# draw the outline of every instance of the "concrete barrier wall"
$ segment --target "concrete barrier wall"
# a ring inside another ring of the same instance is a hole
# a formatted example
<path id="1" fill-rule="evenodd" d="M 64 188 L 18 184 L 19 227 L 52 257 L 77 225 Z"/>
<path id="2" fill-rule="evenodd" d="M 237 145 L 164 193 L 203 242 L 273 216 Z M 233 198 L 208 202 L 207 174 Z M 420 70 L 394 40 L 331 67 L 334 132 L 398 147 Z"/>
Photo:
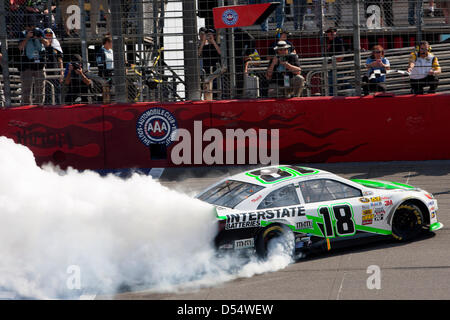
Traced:
<path id="1" fill-rule="evenodd" d="M 109 169 L 165 167 L 179 165 L 225 165 L 230 158 L 237 165 L 239 151 L 245 152 L 245 163 L 249 163 L 249 150 L 260 150 L 267 146 L 266 155 L 273 155 L 272 142 L 279 148 L 279 162 L 284 163 L 415 160 L 450 159 L 450 95 L 430 95 L 416 96 L 410 95 L 395 97 L 331 97 L 301 98 L 282 100 L 248 100 L 185 102 L 167 104 L 149 103 L 99 106 L 36 107 L 32 106 L 0 110 L 0 134 L 29 147 L 35 155 L 37 164 L 52 162 L 64 168 L 69 166 L 79 169 Z M 268 138 L 267 144 L 252 140 L 251 130 L 260 138 L 265 128 Z M 240 131 L 247 138 L 230 143 L 230 132 L 236 134 Z M 233 151 L 233 157 L 226 158 Z M 180 141 L 174 141 L 178 135 Z"/>

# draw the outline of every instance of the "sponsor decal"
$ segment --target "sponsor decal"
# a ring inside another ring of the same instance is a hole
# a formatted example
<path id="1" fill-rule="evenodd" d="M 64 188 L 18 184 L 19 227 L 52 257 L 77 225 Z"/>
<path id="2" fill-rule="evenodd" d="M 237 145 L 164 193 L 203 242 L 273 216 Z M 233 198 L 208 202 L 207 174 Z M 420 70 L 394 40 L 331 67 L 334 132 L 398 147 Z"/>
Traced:
<path id="1" fill-rule="evenodd" d="M 385 200 L 384 202 L 384 206 L 388 207 L 386 206 L 392 206 L 393 205 L 393 201 L 391 200 Z"/>
<path id="2" fill-rule="evenodd" d="M 163 144 L 167 146 L 171 144 L 174 140 L 177 132 L 177 122 L 174 116 L 164 108 L 156 107 L 146 110 L 138 119 L 136 125 L 136 130 L 139 140 L 148 147 L 152 144 Z"/>
<path id="3" fill-rule="evenodd" d="M 359 198 L 359 201 L 363 203 L 369 203 L 370 201 L 370 199 L 365 197 L 361 198 Z"/>
<path id="4" fill-rule="evenodd" d="M 229 243 L 221 245 L 218 247 L 219 250 L 224 249 L 233 249 L 233 245 L 232 243 Z"/>
<path id="5" fill-rule="evenodd" d="M 235 10 L 231 9 L 227 9 L 229 10 L 225 10 L 222 15 L 222 21 L 227 25 L 231 26 L 236 24 L 239 18 L 239 17 L 238 13 Z"/>
<path id="6" fill-rule="evenodd" d="M 253 238 L 250 238 L 246 239 L 236 240 L 234 243 L 234 249 L 240 249 L 253 248 L 254 246 L 254 240 Z"/>
<path id="7" fill-rule="evenodd" d="M 259 196 L 251 200 L 253 202 L 255 202 L 261 199 L 262 197 L 262 195 L 259 195 Z"/>
<path id="8" fill-rule="evenodd" d="M 370 205 L 372 207 L 379 207 L 383 205 L 381 201 L 377 202 L 371 202 Z"/>
<path id="9" fill-rule="evenodd" d="M 374 202 L 372 203 L 377 202 L 381 202 L 381 197 L 377 196 L 378 197 L 373 197 L 371 198 L 371 202 Z"/>
<path id="10" fill-rule="evenodd" d="M 313 227 L 313 222 L 310 220 L 306 220 L 308 221 L 297 222 L 296 225 L 296 229 L 312 229 Z"/>
<path id="11" fill-rule="evenodd" d="M 246 228 L 256 227 L 260 226 L 260 222 L 263 220 L 267 220 L 284 218 L 301 217 L 306 215 L 305 208 L 302 206 L 298 206 L 294 207 L 289 207 L 283 208 L 262 210 L 253 212 L 245 212 L 225 215 L 227 216 L 225 230 L 233 229 Z"/>
<path id="12" fill-rule="evenodd" d="M 372 210 L 364 210 L 362 213 L 362 225 L 366 225 L 371 224 L 373 223 L 374 215 Z"/>
<path id="13" fill-rule="evenodd" d="M 362 205 L 361 208 L 362 206 L 362 210 L 369 210 L 370 208 L 370 206 L 366 205 Z"/>
<path id="14" fill-rule="evenodd" d="M 374 216 L 374 221 L 382 221 L 384 219 L 384 215 L 386 214 L 385 210 L 382 208 L 376 208 L 374 211 L 375 215 Z"/>
<path id="15" fill-rule="evenodd" d="M 363 194 L 364 196 L 368 196 L 373 195 L 373 192 L 371 191 L 364 191 Z"/>

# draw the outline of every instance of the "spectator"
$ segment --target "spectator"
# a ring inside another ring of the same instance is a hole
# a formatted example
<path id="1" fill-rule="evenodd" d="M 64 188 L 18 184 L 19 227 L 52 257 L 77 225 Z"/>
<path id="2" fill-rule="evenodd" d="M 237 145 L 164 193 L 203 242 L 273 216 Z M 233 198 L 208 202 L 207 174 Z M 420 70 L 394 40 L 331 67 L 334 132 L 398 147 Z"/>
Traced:
<path id="1" fill-rule="evenodd" d="M 219 46 L 216 41 L 215 36 L 216 33 L 214 29 L 209 29 L 201 28 L 199 34 L 200 32 L 200 43 L 198 51 L 198 55 L 202 58 L 202 63 L 204 71 L 208 74 L 213 73 L 217 67 L 217 63 L 221 64 L 221 51 Z"/>
<path id="2" fill-rule="evenodd" d="M 46 76 L 59 76 L 59 80 L 53 77 L 47 80 L 54 86 L 55 102 L 57 105 L 61 104 L 61 85 L 63 81 L 64 77 L 63 60 L 63 52 L 61 46 L 59 42 L 56 38 L 55 34 L 51 28 L 46 28 L 44 31 L 44 35 L 46 39 L 50 41 L 48 45 L 46 45 L 45 50 L 45 58 Z M 51 104 L 52 100 L 50 95 L 46 95 L 45 102 L 47 104 Z M 55 69 L 57 68 L 61 69 L 58 71 L 49 71 L 46 69 Z"/>
<path id="3" fill-rule="evenodd" d="M 438 7 L 442 9 L 444 16 L 445 20 L 445 24 L 449 24 L 450 22 L 450 1 L 448 0 L 436 0 L 436 3 Z"/>
<path id="4" fill-rule="evenodd" d="M 20 35 L 19 48 L 21 52 L 21 61 L 19 68 L 22 85 L 22 98 L 21 102 L 24 106 L 32 103 L 43 104 L 44 100 L 44 74 L 43 70 L 44 66 L 44 60 L 45 46 L 49 45 L 50 41 L 44 38 L 42 30 L 36 27 L 34 16 L 28 16 L 25 30 Z M 32 89 L 34 84 L 34 89 Z"/>
<path id="5" fill-rule="evenodd" d="M 345 47 L 343 39 L 337 35 L 337 29 L 333 27 L 326 30 L 327 40 L 328 38 L 326 53 L 327 57 L 333 57 L 333 56 L 345 54 Z M 333 70 L 330 70 L 328 73 L 329 95 L 334 95 L 333 82 Z M 344 57 L 337 57 L 335 62 L 340 62 L 344 60 Z M 340 78 L 340 75 L 336 76 Z"/>
<path id="6" fill-rule="evenodd" d="M 112 46 L 112 38 L 108 35 L 103 38 L 102 42 L 102 46 L 97 54 L 96 58 L 98 69 L 98 76 L 104 80 L 104 83 L 102 83 L 103 97 L 103 102 L 108 103 L 110 102 L 110 96 L 113 82 L 114 64 L 114 56 Z"/>
<path id="7" fill-rule="evenodd" d="M 408 0 L 408 21 L 411 26 L 415 26 L 419 21 L 423 24 L 423 13 L 422 9 L 423 5 L 423 0 Z"/>
<path id="8" fill-rule="evenodd" d="M 424 94 L 424 87 L 430 86 L 429 87 L 428 93 L 435 93 L 438 86 L 439 81 L 437 76 L 441 73 L 441 69 L 437 57 L 432 54 L 430 44 L 426 41 L 421 41 L 418 48 L 418 52 L 412 52 L 410 56 L 408 69 L 407 70 L 410 74 L 410 81 L 412 93 L 417 94 Z"/>
<path id="9" fill-rule="evenodd" d="M 3 107 L 5 106 L 5 98 L 3 88 L 3 84 L 4 83 L 0 82 L 0 106 Z M 2 61 L 3 56 L 1 52 L 1 44 L 0 47 L 0 75 L 2 78 L 3 80 L 3 59 Z"/>
<path id="10" fill-rule="evenodd" d="M 244 96 L 244 81 L 245 65 L 247 61 L 251 60 L 251 56 L 256 53 L 254 39 L 249 33 L 244 30 L 240 28 L 235 28 L 234 34 L 235 44 L 235 48 L 234 52 L 235 56 L 236 87 L 236 93 L 235 98 L 240 98 Z"/>
<path id="11" fill-rule="evenodd" d="M 369 92 L 386 92 L 386 87 L 385 83 L 386 75 L 386 71 L 390 69 L 390 64 L 388 59 L 384 57 L 384 51 L 383 47 L 379 45 L 375 45 L 372 49 L 372 54 L 366 61 L 366 66 L 368 69 L 367 75 L 363 77 L 363 94 L 368 96 Z"/>
<path id="12" fill-rule="evenodd" d="M 219 46 L 216 41 L 215 36 L 215 30 L 213 29 L 200 28 L 199 32 L 200 38 L 200 43 L 198 51 L 198 55 L 202 58 L 201 60 L 201 64 L 203 80 L 203 91 L 205 94 L 205 99 L 217 98 L 217 93 L 211 94 L 211 91 L 218 89 L 217 79 L 213 79 L 211 84 L 211 81 L 205 82 L 207 76 L 212 74 L 220 67 L 221 63 L 221 51 Z"/>
<path id="13" fill-rule="evenodd" d="M 293 8 L 294 26 L 294 30 L 298 30 L 302 31 L 304 28 L 304 18 L 307 8 L 307 0 L 293 0 Z"/>
<path id="14" fill-rule="evenodd" d="M 51 26 L 54 20 L 53 14 L 51 17 L 51 21 L 50 19 L 49 21 L 48 0 L 28 0 L 26 3 L 26 8 L 27 15 L 29 15 L 34 16 L 36 20 L 37 26 L 43 28 L 46 26 Z M 56 9 L 56 5 L 51 5 L 51 10 L 52 12 Z"/>
<path id="15" fill-rule="evenodd" d="M 269 88 L 268 95 L 271 97 L 300 97 L 302 94 L 305 79 L 301 75 L 301 70 L 299 61 L 297 55 L 288 53 L 289 45 L 284 41 L 279 41 L 275 48 L 276 54 L 272 59 L 266 74 L 266 78 L 269 82 Z"/>
<path id="16" fill-rule="evenodd" d="M 284 41 L 290 46 L 288 50 L 289 52 L 287 53 L 292 54 L 297 54 L 295 49 L 293 45 L 289 40 L 288 42 L 288 36 L 291 34 L 286 30 L 281 29 L 277 35 L 277 40 L 269 46 L 268 55 L 271 56 L 275 56 L 275 54 L 276 54 L 274 49 L 277 45 L 278 41 Z"/>
<path id="17" fill-rule="evenodd" d="M 98 69 L 98 75 L 103 78 L 111 83 L 114 69 L 114 58 L 112 46 L 113 46 L 112 39 L 110 36 L 105 36 L 102 41 L 102 46 L 97 54 L 96 58 Z"/>
<path id="18" fill-rule="evenodd" d="M 10 38 L 17 38 L 22 30 L 24 21 L 25 5 L 26 0 L 10 0 L 9 12 L 8 12 L 6 24 L 7 24 L 7 28 L 8 34 Z"/>
<path id="19" fill-rule="evenodd" d="M 92 82 L 86 75 L 83 70 L 82 65 L 82 59 L 80 55 L 76 54 L 72 57 L 72 61 L 66 65 L 64 76 L 64 100 L 66 104 L 74 104 L 79 97 L 82 103 L 87 103 L 88 101 L 87 95 L 91 86 Z"/>
<path id="20" fill-rule="evenodd" d="M 106 20 L 107 24 L 107 31 L 110 32 L 111 30 L 111 17 L 110 10 L 108 2 L 108 0 L 94 0 L 90 1 L 91 6 L 90 13 L 91 37 L 92 36 L 94 36 L 98 34 L 98 28 L 97 24 L 100 16 L 100 6 L 101 6 L 103 10 L 102 10 Z"/>
<path id="21" fill-rule="evenodd" d="M 434 17 L 435 9 L 435 5 L 434 0 L 429 0 L 429 8 L 427 12 L 427 16 L 432 17 Z"/>
<path id="22" fill-rule="evenodd" d="M 337 29 L 333 27 L 330 28 L 326 30 L 327 40 L 327 48 L 326 53 L 328 57 L 345 54 L 345 47 L 343 39 L 341 37 L 337 36 Z M 345 58 L 341 57 L 337 57 L 337 62 L 339 62 L 343 60 Z"/>

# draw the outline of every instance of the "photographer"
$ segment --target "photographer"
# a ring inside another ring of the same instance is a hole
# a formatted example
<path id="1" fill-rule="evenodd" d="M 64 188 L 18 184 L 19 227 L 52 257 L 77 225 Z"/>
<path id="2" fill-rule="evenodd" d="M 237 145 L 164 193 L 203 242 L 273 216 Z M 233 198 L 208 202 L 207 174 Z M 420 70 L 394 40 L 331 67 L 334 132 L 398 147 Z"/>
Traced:
<path id="1" fill-rule="evenodd" d="M 221 51 L 219 45 L 216 41 L 215 35 L 216 31 L 213 29 L 200 28 L 199 33 L 200 39 L 200 43 L 198 51 L 198 55 L 203 59 L 201 60 L 204 78 L 206 78 L 217 70 L 221 63 Z M 210 88 L 211 83 L 203 83 L 203 91 L 206 92 L 213 90 L 217 90 L 217 79 L 214 79 L 212 83 L 212 88 Z M 217 98 L 218 95 L 215 92 L 212 97 Z"/>
<path id="2" fill-rule="evenodd" d="M 21 60 L 19 66 L 22 85 L 21 105 L 28 105 L 32 103 L 43 104 L 44 102 L 44 74 L 43 70 L 44 66 L 44 54 L 46 46 L 50 45 L 50 41 L 44 38 L 43 31 L 36 27 L 35 19 L 32 16 L 28 17 L 25 30 L 21 34 L 21 40 L 18 46 L 21 52 Z M 34 86 L 34 90 L 32 90 L 33 84 Z"/>
<path id="3" fill-rule="evenodd" d="M 58 41 L 54 32 L 51 28 L 45 28 L 44 31 L 44 36 L 50 43 L 45 49 L 45 58 L 46 66 L 45 64 L 46 71 L 47 81 L 51 83 L 54 89 L 54 94 L 55 98 L 54 101 L 57 105 L 61 105 L 61 85 L 63 81 L 64 77 L 63 60 L 63 52 L 59 41 Z M 53 104 L 52 95 L 46 89 L 45 104 Z M 58 71 L 50 70 L 52 69 L 59 69 Z"/>
<path id="4" fill-rule="evenodd" d="M 89 89 L 92 82 L 85 74 L 82 68 L 82 59 L 80 55 L 76 54 L 72 57 L 72 62 L 68 63 L 65 70 L 64 77 L 64 100 L 66 104 L 74 104 L 77 98 L 81 98 L 81 103 L 88 103 L 87 93 L 89 93 Z"/>
<path id="5" fill-rule="evenodd" d="M 289 45 L 284 41 L 279 41 L 274 49 L 276 53 L 276 56 L 272 58 L 271 62 L 266 74 L 266 79 L 269 80 L 269 89 L 268 93 L 269 97 L 301 97 L 305 80 L 301 75 L 300 63 L 296 54 L 288 54 Z"/>

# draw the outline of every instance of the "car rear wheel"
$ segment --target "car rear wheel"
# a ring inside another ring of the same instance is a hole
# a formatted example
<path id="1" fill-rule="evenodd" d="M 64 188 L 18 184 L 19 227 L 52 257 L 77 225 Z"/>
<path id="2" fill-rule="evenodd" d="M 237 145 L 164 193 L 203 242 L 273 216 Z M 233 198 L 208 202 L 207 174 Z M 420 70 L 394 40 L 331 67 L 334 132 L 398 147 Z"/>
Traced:
<path id="1" fill-rule="evenodd" d="M 420 234 L 423 229 L 424 225 L 424 219 L 423 214 L 418 206 L 414 204 L 410 203 L 404 203 L 398 207 L 394 214 L 392 222 L 392 233 L 394 238 L 400 241 L 407 241 L 412 239 L 416 237 Z"/>
<path id="2" fill-rule="evenodd" d="M 271 225 L 261 231 L 256 240 L 256 252 L 259 258 L 266 260 L 270 254 L 273 250 L 277 250 L 277 252 L 281 252 L 293 255 L 295 247 L 294 236 L 290 229 L 282 225 Z"/>

